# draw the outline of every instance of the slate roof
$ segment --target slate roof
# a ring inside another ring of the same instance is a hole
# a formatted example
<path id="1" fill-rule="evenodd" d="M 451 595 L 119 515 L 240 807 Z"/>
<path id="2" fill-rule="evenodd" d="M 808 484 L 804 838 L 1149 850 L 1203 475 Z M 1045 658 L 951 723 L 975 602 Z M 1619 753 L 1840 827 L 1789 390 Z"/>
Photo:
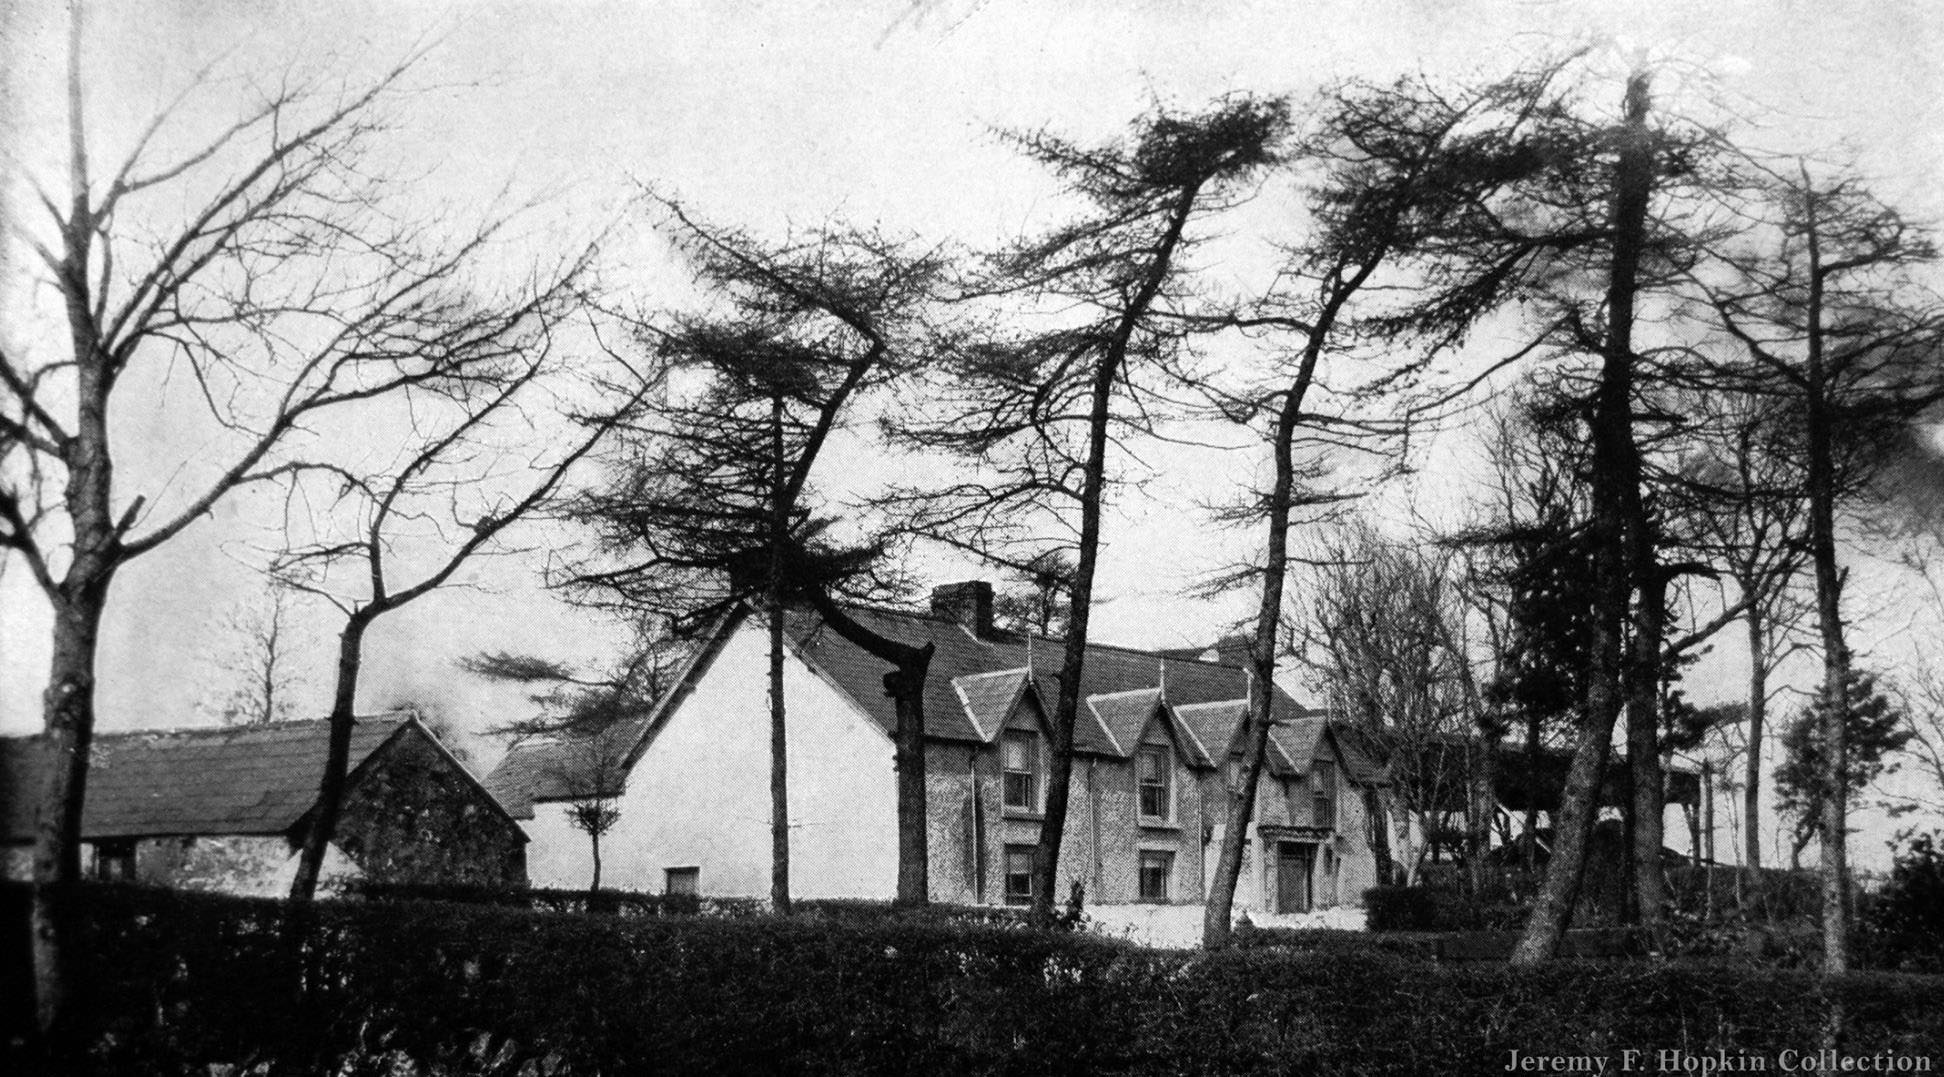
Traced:
<path id="1" fill-rule="evenodd" d="M 1009 632 L 978 636 L 956 620 L 934 614 L 854 606 L 847 611 L 867 629 L 914 646 L 930 644 L 935 648 L 925 685 L 926 735 L 934 740 L 990 744 L 1019 706 L 1051 711 L 1058 688 L 1064 641 Z M 1090 643 L 1082 675 L 1083 702 L 1075 735 L 1076 752 L 1124 758 L 1133 752 L 1140 727 L 1131 716 L 1140 706 L 1115 701 L 1132 692 L 1152 702 L 1165 674 L 1166 696 L 1194 764 L 1213 766 L 1212 754 L 1229 744 L 1251 681 L 1244 667 L 1196 657 Z M 791 648 L 891 736 L 896 731 L 896 713 L 882 681 L 890 666 L 842 637 L 811 610 L 792 610 L 786 630 Z M 532 818 L 534 802 L 574 796 L 559 776 L 561 753 L 571 750 L 558 741 L 528 742 L 510 751 L 484 784 L 516 818 Z M 701 677 L 747 611 L 730 614 L 712 628 L 677 679 L 675 688 L 641 722 L 639 737 L 627 760 L 631 768 L 663 722 Z M 1278 687 L 1273 694 L 1273 713 L 1278 722 L 1313 714 Z M 1271 744 L 1271 767 L 1284 774 L 1295 772 L 1283 749 Z"/>
<path id="2" fill-rule="evenodd" d="M 1178 718 L 1173 707 L 1163 705 L 1162 690 L 1158 687 L 1089 697 L 1086 702 L 1093 714 L 1108 731 L 1121 756 L 1130 757 L 1137 750 L 1141 736 L 1149 722 L 1158 713 L 1169 723 L 1182 743 L 1187 763 L 1192 766 L 1213 768 L 1214 764 L 1204 749 L 1201 737 Z"/>
<path id="3" fill-rule="evenodd" d="M 96 735 L 93 742 L 83 822 L 83 839 L 213 835 L 267 835 L 288 833 L 314 804 L 327 750 L 328 720 L 312 720 L 259 725 Z M 32 836 L 35 797 L 44 752 L 39 738 L 0 738 L 0 821 L 8 841 L 28 840 Z M 350 766 L 352 772 L 411 721 L 405 714 L 358 718 L 351 741 Z"/>
<path id="4" fill-rule="evenodd" d="M 1009 633 L 980 638 L 954 620 L 923 613 L 857 607 L 848 612 L 872 631 L 914 645 L 933 644 L 935 651 L 927 679 L 925 700 L 927 735 L 940 740 L 987 742 L 998 730 L 990 719 L 1003 692 L 988 675 L 1030 669 L 1044 704 L 1050 710 L 1057 690 L 1064 645 L 1060 639 Z M 1102 644 L 1088 645 L 1081 686 L 1083 699 L 1159 687 L 1165 659 L 1167 700 L 1174 707 L 1245 698 L 1250 675 L 1240 666 Z M 810 612 L 792 614 L 790 636 L 799 653 L 832 681 L 887 732 L 895 731 L 895 711 L 881 681 L 889 666 L 841 637 Z M 1106 755 L 1123 755 L 1092 708 L 1083 707 L 1075 738 L 1076 750 Z M 1278 720 L 1308 713 L 1279 688 L 1273 702 Z M 1210 738 L 1197 729 L 1197 737 L 1214 752 Z"/>
<path id="5" fill-rule="evenodd" d="M 1241 750 L 1241 733 L 1247 707 L 1246 698 L 1175 707 L 1175 711 L 1185 725 L 1195 732 L 1208 752 L 1224 758 Z M 1284 723 L 1322 720 L 1303 717 L 1311 712 L 1298 712 L 1279 716 L 1267 745 L 1265 765 L 1271 775 L 1280 778 L 1299 776 L 1307 773 L 1307 757 L 1300 769 L 1291 758 L 1284 738 L 1277 736 Z"/>
<path id="6" fill-rule="evenodd" d="M 996 734 L 1018 703 L 1029 684 L 1030 671 L 1023 666 L 1017 669 L 967 675 L 953 678 L 952 683 L 967 714 L 981 738 L 989 741 Z"/>
<path id="7" fill-rule="evenodd" d="M 592 779 L 605 778 L 612 784 L 598 793 L 604 796 L 620 796 L 625 776 L 625 767 L 590 767 L 586 764 L 588 745 L 567 738 L 524 741 L 512 747 L 482 784 L 515 819 L 533 819 L 533 803 L 540 801 L 569 799 L 590 794 L 585 784 Z M 611 743 L 622 749 L 638 741 L 649 725 L 649 713 L 617 723 Z"/>
<path id="8" fill-rule="evenodd" d="M 1085 703 L 1096 719 L 1107 729 L 1118 755 L 1129 756 L 1135 751 L 1143 731 L 1159 705 L 1161 693 L 1157 687 L 1089 697 Z"/>

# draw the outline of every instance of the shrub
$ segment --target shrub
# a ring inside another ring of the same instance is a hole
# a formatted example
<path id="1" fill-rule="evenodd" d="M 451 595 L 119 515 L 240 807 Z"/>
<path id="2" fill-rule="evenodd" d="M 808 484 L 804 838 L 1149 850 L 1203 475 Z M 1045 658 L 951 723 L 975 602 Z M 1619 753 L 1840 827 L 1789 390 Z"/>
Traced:
<path id="1" fill-rule="evenodd" d="M 1905 835 L 1895 856 L 1890 877 L 1883 889 L 1869 900 L 1860 917 L 1864 930 L 1866 960 L 1875 966 L 1932 972 L 1944 971 L 1944 849 L 1939 848 L 1936 834 Z"/>
<path id="2" fill-rule="evenodd" d="M 763 912 L 767 906 L 759 899 L 706 897 L 690 894 L 650 894 L 631 891 L 602 890 L 598 891 L 436 884 L 399 884 L 354 880 L 338 885 L 341 896 L 376 901 L 430 901 L 523 908 L 538 912 L 571 913 L 595 913 L 633 918 L 663 916 L 750 916 Z"/>
<path id="3" fill-rule="evenodd" d="M 1515 929 L 1522 926 L 1529 912 L 1527 907 L 1501 897 L 1476 899 L 1461 891 L 1420 886 L 1408 887 L 1373 887 L 1364 894 L 1368 928 L 1375 932 L 1410 931 L 1498 931 Z"/>
<path id="4" fill-rule="evenodd" d="M 1377 886 L 1364 891 L 1367 928 L 1374 932 L 1434 930 L 1435 908 L 1433 893 L 1429 888 L 1418 886 Z"/>

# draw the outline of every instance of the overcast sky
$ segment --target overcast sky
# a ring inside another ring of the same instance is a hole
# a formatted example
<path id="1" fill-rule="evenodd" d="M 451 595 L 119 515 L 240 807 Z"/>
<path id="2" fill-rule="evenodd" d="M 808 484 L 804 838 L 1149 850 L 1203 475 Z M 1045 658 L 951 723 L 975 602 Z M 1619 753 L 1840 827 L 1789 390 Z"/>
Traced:
<path id="1" fill-rule="evenodd" d="M 1760 145 L 1796 149 L 1847 142 L 1887 196 L 1931 218 L 1944 211 L 1936 177 L 1944 173 L 1944 17 L 1932 3 L 1728 0 L 1699 3 L 1516 0 L 1262 3 L 1019 2 L 362 4 L 149 0 L 90 6 L 89 105 L 100 113 L 99 157 L 212 59 L 228 74 L 305 68 L 358 74 L 431 42 L 391 144 L 429 213 L 476 206 L 503 189 L 551 199 L 533 240 L 570 242 L 609 223 L 640 181 L 682 196 L 709 217 L 769 232 L 837 217 L 982 244 L 1047 222 L 1048 181 L 992 137 L 994 129 L 1047 127 L 1084 141 L 1111 137 L 1155 100 L 1191 108 L 1230 90 L 1301 93 L 1343 76 L 1495 74 L 1538 54 L 1584 44 L 1617 75 L 1637 56 L 1660 66 L 1662 94 L 1709 93 L 1743 111 Z M 182 725 L 206 684 L 214 618 L 261 591 L 248 545 L 264 506 L 244 498 L 133 566 L 117 581 L 101 660 L 100 728 Z M 438 596 L 391 620 L 371 637 L 367 708 L 410 694 L 444 703 L 472 728 L 506 719 L 518 696 L 465 683 L 450 661 L 480 647 L 536 650 L 566 660 L 598 658 L 613 633 L 536 591 L 532 559 L 506 558 L 472 574 L 485 591 Z M 1197 603 L 1180 593 L 1256 540 L 1212 533 L 1193 505 L 1255 463 L 1206 454 L 1165 470 L 1144 495 L 1125 498 L 1110 522 L 1095 635 L 1128 644 L 1177 645 L 1210 639 L 1243 613 L 1245 603 Z M 65 4 L 31 0 L 8 6 L 10 208 L 23 210 L 24 184 L 56 143 Z M 0 733 L 36 730 L 46 659 L 45 612 L 23 571 L 0 575 Z M 171 418 L 126 402 L 117 416 L 132 486 L 172 468 Z M 16 273 L 1 292 L 7 346 L 27 349 L 53 303 Z M 677 283 L 645 242 L 621 261 L 645 303 Z M 235 106 L 234 84 L 197 105 L 205 119 Z M 327 688 L 320 661 L 310 687 L 320 711 Z"/>

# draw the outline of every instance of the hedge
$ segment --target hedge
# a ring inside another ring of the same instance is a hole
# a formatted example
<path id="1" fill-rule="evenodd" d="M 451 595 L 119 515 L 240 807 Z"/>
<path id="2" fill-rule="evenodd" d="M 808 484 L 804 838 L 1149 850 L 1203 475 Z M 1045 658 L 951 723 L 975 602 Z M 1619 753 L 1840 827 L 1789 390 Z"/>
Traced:
<path id="1" fill-rule="evenodd" d="M 504 906 L 549 913 L 595 913 L 628 917 L 646 917 L 675 915 L 752 916 L 763 913 L 767 906 L 761 899 L 705 897 L 691 894 L 650 894 L 630 891 L 481 886 L 464 884 L 403 884 L 356 880 L 338 884 L 337 896 L 376 901 L 431 901 Z"/>
<path id="2" fill-rule="evenodd" d="M 1423 886 L 1381 886 L 1368 889 L 1363 894 L 1368 929 L 1374 932 L 1404 931 L 1408 932 L 1506 930 L 1522 926 L 1529 914 L 1528 907 L 1507 901 L 1480 902 L 1459 891 Z"/>
<path id="3" fill-rule="evenodd" d="M 275 902 L 96 886 L 64 898 L 78 1016 L 57 1043 L 62 1073 L 442 1074 L 791 1073 L 1469 1074 L 1503 1072 L 1510 1051 L 1610 1055 L 1625 1047 L 1761 1053 L 1807 1049 L 1829 1001 L 1839 997 L 1848 1013 L 1847 1051 L 1944 1056 L 1944 979 L 1874 973 L 1821 982 L 1810 974 L 1641 964 L 1449 967 L 1348 943 L 1308 953 L 1270 945 L 1209 954 L 1153 951 L 1097 937 L 900 917 L 595 917 L 453 903 L 329 902 L 292 910 Z"/>

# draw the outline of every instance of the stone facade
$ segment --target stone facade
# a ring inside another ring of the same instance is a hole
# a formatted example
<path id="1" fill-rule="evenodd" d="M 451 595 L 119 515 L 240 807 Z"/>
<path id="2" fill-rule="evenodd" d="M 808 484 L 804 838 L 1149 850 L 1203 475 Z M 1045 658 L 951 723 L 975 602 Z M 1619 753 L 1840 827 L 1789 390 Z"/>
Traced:
<path id="1" fill-rule="evenodd" d="M 365 878 L 384 883 L 430 883 L 511 886 L 525 884 L 525 836 L 518 824 L 484 797 L 427 736 L 394 737 L 360 768 L 361 774 L 346 795 L 334 842 L 356 864 Z"/>

